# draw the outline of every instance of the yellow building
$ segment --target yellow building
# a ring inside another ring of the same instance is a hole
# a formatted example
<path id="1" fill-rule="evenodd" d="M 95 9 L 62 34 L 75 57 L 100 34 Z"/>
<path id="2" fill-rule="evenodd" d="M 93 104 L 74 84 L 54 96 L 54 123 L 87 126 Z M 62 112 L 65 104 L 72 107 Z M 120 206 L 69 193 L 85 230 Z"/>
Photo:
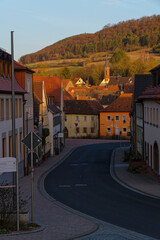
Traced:
<path id="1" fill-rule="evenodd" d="M 105 137 L 120 136 L 127 137 L 127 133 L 130 132 L 130 117 L 129 113 L 131 112 L 132 104 L 132 95 L 134 94 L 123 94 L 119 97 L 107 107 L 100 111 L 100 135 L 101 137 Z"/>
<path id="2" fill-rule="evenodd" d="M 103 108 L 101 104 L 98 101 L 94 100 L 67 100 L 65 101 L 64 102 L 64 109 L 66 121 L 65 122 L 65 129 L 66 137 L 73 137 L 77 138 L 88 137 L 98 137 L 99 135 L 99 111 Z"/>

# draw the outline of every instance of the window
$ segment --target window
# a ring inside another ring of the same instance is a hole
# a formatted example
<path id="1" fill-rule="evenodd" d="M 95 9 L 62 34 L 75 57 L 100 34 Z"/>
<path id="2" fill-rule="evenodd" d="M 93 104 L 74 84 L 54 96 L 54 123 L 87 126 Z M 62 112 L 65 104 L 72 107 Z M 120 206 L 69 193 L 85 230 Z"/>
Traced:
<path id="1" fill-rule="evenodd" d="M 10 115 L 12 119 L 12 99 L 10 99 Z"/>
<path id="2" fill-rule="evenodd" d="M 4 99 L 1 99 L 0 102 L 0 120 L 4 120 Z"/>
<path id="3" fill-rule="evenodd" d="M 156 125 L 158 128 L 158 109 L 156 109 Z"/>
<path id="4" fill-rule="evenodd" d="M 110 121 L 111 120 L 111 116 L 109 115 L 107 115 L 107 121 Z"/>
<path id="5" fill-rule="evenodd" d="M 149 123 L 149 108 L 147 106 L 147 123 Z"/>
<path id="6" fill-rule="evenodd" d="M 83 129 L 83 133 L 87 133 L 87 128 L 85 126 Z"/>
<path id="7" fill-rule="evenodd" d="M 76 130 L 77 133 L 79 133 L 79 127 L 77 127 Z"/>
<path id="8" fill-rule="evenodd" d="M 122 119 L 123 123 L 126 123 L 126 115 L 122 115 Z"/>
<path id="9" fill-rule="evenodd" d="M 124 126 L 123 128 L 123 133 L 126 133 L 127 131 L 127 130 Z"/>
<path id="10" fill-rule="evenodd" d="M 3 61 L 3 75 L 5 72 L 5 61 Z"/>
<path id="11" fill-rule="evenodd" d="M 95 130 L 94 127 L 91 127 L 91 133 L 94 133 Z"/>
<path id="12" fill-rule="evenodd" d="M 9 136 L 9 157 L 12 157 L 12 136 Z"/>
<path id="13" fill-rule="evenodd" d="M 94 119 L 94 116 L 91 116 L 91 120 L 93 123 Z"/>
<path id="14" fill-rule="evenodd" d="M 10 119 L 9 118 L 9 99 L 6 99 L 6 120 Z"/>
<path id="15" fill-rule="evenodd" d="M 76 116 L 76 121 L 79 121 L 79 116 Z"/>
<path id="16" fill-rule="evenodd" d="M 111 128 L 109 127 L 107 127 L 107 133 L 111 133 Z"/>
<path id="17" fill-rule="evenodd" d="M 155 108 L 153 108 L 153 125 L 155 125 Z"/>
<path id="18" fill-rule="evenodd" d="M 117 114 L 115 117 L 115 121 L 119 121 L 119 116 Z"/>
<path id="19" fill-rule="evenodd" d="M 84 116 L 84 121 L 87 121 L 87 116 Z"/>
<path id="20" fill-rule="evenodd" d="M 146 106 L 144 109 L 144 120 L 146 123 Z"/>
<path id="21" fill-rule="evenodd" d="M 61 120 L 60 116 L 57 116 L 53 118 L 53 125 L 55 126 L 60 124 Z M 65 115 L 65 117 L 66 117 L 66 116 Z"/>
<path id="22" fill-rule="evenodd" d="M 15 137 L 16 145 L 16 156 L 18 159 L 18 135 L 16 133 Z"/>
<path id="23" fill-rule="evenodd" d="M 20 98 L 19 101 L 19 117 L 22 117 L 22 102 Z"/>
<path id="24" fill-rule="evenodd" d="M 19 100 L 15 99 L 15 116 L 17 119 L 18 115 L 18 101 Z"/>
<path id="25" fill-rule="evenodd" d="M 150 108 L 150 124 L 152 124 L 152 108 Z"/>
<path id="26" fill-rule="evenodd" d="M 2 59 L 0 62 L 0 75 L 3 75 L 2 66 Z"/>
<path id="27" fill-rule="evenodd" d="M 2 138 L 2 157 L 6 157 L 6 138 Z"/>
<path id="28" fill-rule="evenodd" d="M 20 142 L 19 140 L 20 153 L 22 156 L 22 148 L 23 150 L 22 145 L 22 132 L 20 132 L 19 136 Z"/>

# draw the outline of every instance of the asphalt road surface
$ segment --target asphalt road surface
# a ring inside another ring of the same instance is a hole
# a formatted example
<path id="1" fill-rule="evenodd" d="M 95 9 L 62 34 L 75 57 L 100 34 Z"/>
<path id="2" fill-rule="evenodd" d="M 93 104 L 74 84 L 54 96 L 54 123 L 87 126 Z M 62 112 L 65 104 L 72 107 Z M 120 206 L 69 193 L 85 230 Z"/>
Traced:
<path id="1" fill-rule="evenodd" d="M 109 223 L 153 237 L 160 239 L 160 200 L 156 199 L 153 199 L 131 191 L 120 185 L 111 178 L 109 169 L 112 150 L 120 145 L 117 143 L 105 143 L 103 144 L 98 144 L 82 146 L 77 149 L 60 165 L 55 169 L 49 173 L 45 179 L 45 188 L 48 194 L 60 202 L 72 208 Z"/>

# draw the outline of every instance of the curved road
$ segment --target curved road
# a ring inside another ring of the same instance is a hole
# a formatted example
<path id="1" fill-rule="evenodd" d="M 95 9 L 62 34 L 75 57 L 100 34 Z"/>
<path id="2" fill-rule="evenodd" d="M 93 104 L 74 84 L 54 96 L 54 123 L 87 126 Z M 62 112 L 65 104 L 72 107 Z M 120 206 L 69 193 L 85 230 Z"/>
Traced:
<path id="1" fill-rule="evenodd" d="M 57 200 L 72 208 L 80 211 L 96 218 L 130 230 L 156 238 L 160 239 L 160 200 L 150 198 L 129 190 L 120 185 L 111 178 L 109 169 L 112 150 L 120 145 L 117 143 L 107 143 L 103 144 L 99 144 L 83 146 L 78 148 L 59 166 L 48 174 L 44 182 L 47 193 Z"/>

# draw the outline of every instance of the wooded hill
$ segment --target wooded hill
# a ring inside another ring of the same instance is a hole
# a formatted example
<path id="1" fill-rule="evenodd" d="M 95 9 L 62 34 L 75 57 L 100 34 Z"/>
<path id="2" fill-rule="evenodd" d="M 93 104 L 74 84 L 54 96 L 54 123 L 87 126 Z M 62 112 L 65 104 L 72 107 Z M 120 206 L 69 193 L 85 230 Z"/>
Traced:
<path id="1" fill-rule="evenodd" d="M 150 17 L 145 17 L 135 20 L 131 20 L 119 23 L 115 25 L 107 25 L 100 31 L 93 34 L 82 34 L 74 36 L 64 39 L 37 52 L 23 56 L 19 59 L 21 63 L 25 64 L 43 61 L 54 60 L 60 58 L 65 58 L 86 57 L 90 54 L 101 52 L 113 51 L 118 48 L 120 48 L 126 51 L 134 51 L 145 47 L 154 49 L 152 50 L 156 52 L 156 49 L 160 49 L 160 15 L 154 15 Z"/>

